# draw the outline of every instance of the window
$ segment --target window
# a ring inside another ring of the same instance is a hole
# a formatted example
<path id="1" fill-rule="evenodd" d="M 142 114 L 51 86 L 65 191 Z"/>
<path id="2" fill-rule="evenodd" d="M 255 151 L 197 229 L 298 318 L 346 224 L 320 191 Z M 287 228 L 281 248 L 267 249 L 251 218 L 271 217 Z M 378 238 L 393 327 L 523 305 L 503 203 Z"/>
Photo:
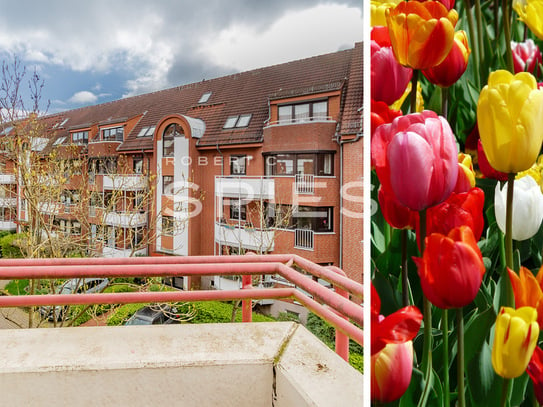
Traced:
<path id="1" fill-rule="evenodd" d="M 231 175 L 245 175 L 246 173 L 246 156 L 244 155 L 242 156 L 230 156 L 230 171 Z"/>
<path id="2" fill-rule="evenodd" d="M 207 92 L 202 95 L 198 102 L 198 104 L 205 103 L 207 102 L 212 94 L 211 90 L 210 92 Z"/>
<path id="3" fill-rule="evenodd" d="M 141 155 L 136 155 L 138 156 L 133 156 L 133 170 L 134 174 L 142 174 L 143 172 L 143 156 Z"/>
<path id="4" fill-rule="evenodd" d="M 117 157 L 109 157 L 107 158 L 99 159 L 95 160 L 91 160 L 89 170 L 90 174 L 96 172 L 97 174 L 108 175 L 115 174 L 117 170 Z"/>
<path id="5" fill-rule="evenodd" d="M 242 114 L 244 115 L 229 116 L 226 121 L 223 127 L 225 129 L 236 128 L 240 128 L 247 127 L 249 124 L 252 114 Z"/>
<path id="6" fill-rule="evenodd" d="M 309 229 L 315 232 L 330 232 L 334 229 L 332 228 L 333 220 L 333 207 L 319 207 L 299 206 L 292 211 L 291 225 L 298 229 Z"/>
<path id="7" fill-rule="evenodd" d="M 173 216 L 162 216 L 162 234 L 165 235 L 170 235 L 170 236 L 174 234 L 175 226 L 175 222 Z"/>
<path id="8" fill-rule="evenodd" d="M 162 193 L 165 195 L 171 195 L 173 194 L 173 190 L 174 178 L 173 176 L 163 176 L 163 189 Z"/>
<path id="9" fill-rule="evenodd" d="M 176 124 L 169 124 L 165 130 L 163 136 L 163 157 L 169 157 L 174 156 L 174 138 L 180 136 L 184 135 L 183 131 L 180 125 Z"/>
<path id="10" fill-rule="evenodd" d="M 75 144 L 86 144 L 88 143 L 89 131 L 78 131 L 80 132 L 76 132 L 72 133 L 72 142 Z"/>
<path id="11" fill-rule="evenodd" d="M 316 152 L 318 153 L 278 153 L 267 155 L 265 160 L 266 166 L 265 171 L 266 175 L 284 175 L 307 174 L 322 176 L 333 176 L 333 153 Z"/>
<path id="12" fill-rule="evenodd" d="M 145 137 L 152 136 L 154 132 L 156 126 L 146 126 L 148 127 L 143 127 L 138 134 L 137 137 Z"/>
<path id="13" fill-rule="evenodd" d="M 328 110 L 327 112 L 328 102 L 326 101 L 317 101 L 319 102 L 314 102 L 284 105 L 278 106 L 278 123 L 300 123 L 315 120 L 326 120 L 328 116 Z"/>
<path id="14" fill-rule="evenodd" d="M 105 141 L 123 141 L 124 131 L 124 127 L 120 126 L 121 127 L 116 127 L 104 129 L 102 131 L 102 140 Z"/>
<path id="15" fill-rule="evenodd" d="M 237 200 L 231 199 L 230 202 L 230 218 L 234 220 L 246 220 L 246 204 L 241 204 L 241 200 Z"/>

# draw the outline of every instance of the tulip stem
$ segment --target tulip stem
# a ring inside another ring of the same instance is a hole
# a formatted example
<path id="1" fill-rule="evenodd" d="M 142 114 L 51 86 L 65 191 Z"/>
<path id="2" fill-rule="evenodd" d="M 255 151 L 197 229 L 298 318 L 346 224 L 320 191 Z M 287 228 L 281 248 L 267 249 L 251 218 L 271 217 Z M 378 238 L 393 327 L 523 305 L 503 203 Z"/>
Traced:
<path id="1" fill-rule="evenodd" d="M 410 97 L 410 113 L 416 113 L 417 98 L 418 76 L 419 70 L 417 69 L 413 69 L 412 77 L 411 82 L 412 85 Z"/>
<path id="2" fill-rule="evenodd" d="M 514 271 L 513 262 L 513 246 L 512 231 L 513 203 L 514 189 L 515 173 L 509 173 L 508 176 L 506 210 L 506 221 L 505 244 L 505 253 L 506 267 Z M 514 307 L 512 287 L 509 278 L 507 278 L 507 270 L 505 270 L 504 277 L 506 280 L 506 306 Z"/>
<path id="3" fill-rule="evenodd" d="M 510 11 L 509 7 L 510 0 L 503 0 L 503 4 L 502 8 L 503 18 L 504 31 L 506 50 L 506 58 L 507 68 L 510 72 L 514 73 L 514 65 L 512 52 L 511 45 L 511 38 L 510 15 Z"/>
<path id="4" fill-rule="evenodd" d="M 408 271 L 407 240 L 407 229 L 401 229 L 401 255 L 402 289 L 402 302 L 404 307 L 409 305 L 409 290 Z"/>
<path id="5" fill-rule="evenodd" d="M 456 312 L 457 322 L 457 366 L 458 398 L 458 407 L 465 407 L 465 391 L 464 370 L 464 366 L 465 362 L 464 357 L 464 330 L 463 311 L 460 307 Z"/>
<path id="6" fill-rule="evenodd" d="M 448 97 L 449 93 L 448 91 L 448 87 L 444 87 L 442 88 L 441 89 L 441 100 L 442 104 L 441 108 L 443 117 L 448 120 Z"/>
<path id="7" fill-rule="evenodd" d="M 430 301 L 423 294 L 423 310 L 424 332 L 424 338 L 422 360 L 422 369 L 424 373 L 424 387 L 418 406 L 425 406 L 427 402 L 432 386 L 431 380 L 432 376 L 432 310 Z M 423 255 L 425 247 L 426 227 L 426 211 L 424 208 L 419 214 L 420 224 L 419 222 L 420 244 L 421 256 Z"/>
<path id="8" fill-rule="evenodd" d="M 507 406 L 507 402 L 509 398 L 509 389 L 512 382 L 512 380 L 507 378 L 504 378 L 502 390 L 502 393 L 500 406 L 505 407 Z"/>
<path id="9" fill-rule="evenodd" d="M 471 45 L 474 65 L 474 68 L 476 73 L 480 72 L 480 63 L 479 52 L 483 52 L 477 48 L 479 48 L 476 39 L 475 33 L 475 29 L 472 12 L 472 7 L 471 0 L 464 0 L 468 25 L 469 36 L 471 41 Z M 474 75 L 475 84 L 478 89 L 480 88 L 480 75 Z"/>
<path id="10" fill-rule="evenodd" d="M 449 332 L 448 325 L 448 310 L 443 308 L 442 313 L 442 323 L 443 345 L 443 369 L 444 367 L 443 379 L 444 391 L 443 389 L 444 399 L 444 406 L 449 406 L 450 404 L 449 400 L 450 396 L 449 385 L 449 368 L 448 345 L 448 336 Z"/>
<path id="11" fill-rule="evenodd" d="M 484 57 L 483 52 L 484 47 L 483 44 L 483 32 L 484 28 L 483 27 L 480 0 L 475 0 L 475 10 L 477 29 L 478 48 L 479 52 L 479 60 L 480 64 L 483 64 Z"/>

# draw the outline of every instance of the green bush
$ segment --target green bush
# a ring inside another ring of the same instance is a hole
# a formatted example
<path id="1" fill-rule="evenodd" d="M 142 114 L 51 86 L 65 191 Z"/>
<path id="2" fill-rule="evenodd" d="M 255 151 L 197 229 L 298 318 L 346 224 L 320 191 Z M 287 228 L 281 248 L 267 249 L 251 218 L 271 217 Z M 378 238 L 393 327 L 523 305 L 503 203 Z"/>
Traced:
<path id="1" fill-rule="evenodd" d="M 108 326 L 112 326 L 121 325 L 129 318 L 139 309 L 148 304 L 140 303 L 135 303 L 133 304 L 126 304 L 121 306 L 114 311 L 108 318 L 106 322 Z"/>
<path id="2" fill-rule="evenodd" d="M 29 284 L 29 279 L 24 279 L 26 280 L 13 280 L 8 283 L 5 287 L 5 290 L 11 295 L 24 295 L 28 294 L 26 290 Z"/>
<path id="3" fill-rule="evenodd" d="M 7 258 L 22 258 L 23 256 L 21 250 L 18 246 L 14 245 L 14 241 L 21 237 L 21 234 L 16 234 L 10 233 L 1 237 L 0 238 L 0 252 L 2 257 Z"/>
<path id="4" fill-rule="evenodd" d="M 349 364 L 362 373 L 363 373 L 363 355 L 358 353 L 350 353 L 349 356 Z"/>

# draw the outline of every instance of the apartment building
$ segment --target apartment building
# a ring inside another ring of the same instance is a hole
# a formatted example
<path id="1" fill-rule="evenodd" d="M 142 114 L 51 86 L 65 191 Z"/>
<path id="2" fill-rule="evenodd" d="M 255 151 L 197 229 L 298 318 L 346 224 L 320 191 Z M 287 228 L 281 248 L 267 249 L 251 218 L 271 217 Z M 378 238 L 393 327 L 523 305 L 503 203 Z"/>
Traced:
<path id="1" fill-rule="evenodd" d="M 362 282 L 362 192 L 362 106 L 363 94 L 362 71 L 363 58 L 362 43 L 357 43 L 351 49 L 212 79 L 98 105 L 85 107 L 39 118 L 46 128 L 45 135 L 32 142 L 32 148 L 43 153 L 45 161 L 52 155 L 85 160 L 85 166 L 67 177 L 59 202 L 48 202 L 41 207 L 59 231 L 84 238 L 92 255 L 121 257 L 139 255 L 222 255 L 234 253 L 296 253 L 317 263 L 340 266 L 352 279 Z M 0 167 L 0 183 L 8 187 L 0 198 L 0 230 L 21 230 L 28 221 L 24 187 L 14 173 L 14 164 L 8 158 Z M 14 137 L 14 129 L 5 127 L 0 137 Z M 184 288 L 201 282 L 181 281 Z M 225 281 L 210 281 L 212 285 L 229 284 Z"/>

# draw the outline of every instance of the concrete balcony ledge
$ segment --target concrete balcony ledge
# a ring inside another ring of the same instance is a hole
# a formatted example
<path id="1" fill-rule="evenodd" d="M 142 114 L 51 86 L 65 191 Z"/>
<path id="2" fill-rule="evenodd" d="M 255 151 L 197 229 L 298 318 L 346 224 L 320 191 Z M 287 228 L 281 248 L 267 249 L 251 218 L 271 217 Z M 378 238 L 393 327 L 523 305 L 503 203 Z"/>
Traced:
<path id="1" fill-rule="evenodd" d="M 0 351 L 0 389 L 5 405 L 149 406 L 272 406 L 276 407 L 297 406 L 363 406 L 363 376 L 330 350 L 301 325 L 289 322 L 273 323 L 217 324 L 146 326 L 97 327 L 54 329 L 3 330 Z"/>

